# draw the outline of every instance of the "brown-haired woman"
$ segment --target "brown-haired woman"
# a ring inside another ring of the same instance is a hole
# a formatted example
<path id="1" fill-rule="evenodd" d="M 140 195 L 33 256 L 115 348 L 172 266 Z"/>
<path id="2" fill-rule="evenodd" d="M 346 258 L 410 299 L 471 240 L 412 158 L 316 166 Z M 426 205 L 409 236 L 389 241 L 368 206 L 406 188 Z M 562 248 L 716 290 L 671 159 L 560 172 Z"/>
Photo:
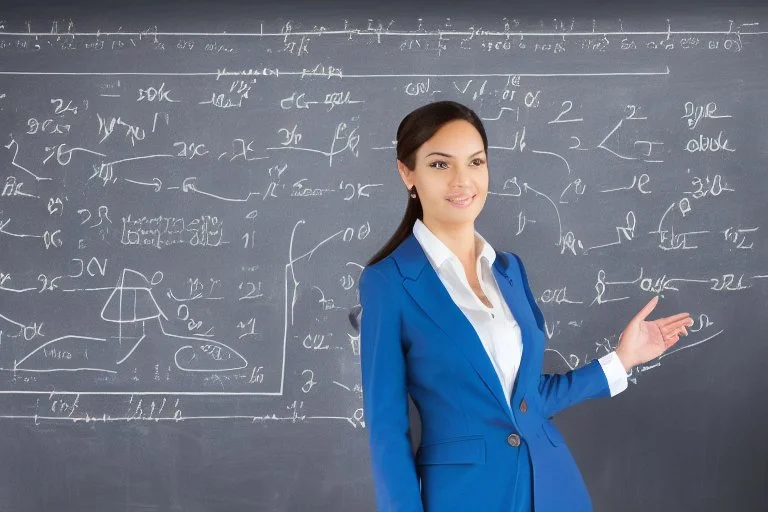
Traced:
<path id="1" fill-rule="evenodd" d="M 541 373 L 545 345 L 544 320 L 530 290 L 522 260 L 513 252 L 495 251 L 473 226 L 485 203 L 489 185 L 488 142 L 482 122 L 471 109 L 454 101 L 439 101 L 419 107 L 404 118 L 397 129 L 397 168 L 409 195 L 405 215 L 392 237 L 370 260 L 359 277 L 362 387 L 377 504 L 380 511 L 585 511 L 593 508 L 582 477 L 560 433 L 550 420 L 557 412 L 588 399 L 614 395 L 627 387 L 627 371 L 664 353 L 693 322 L 687 312 L 647 321 L 659 298 L 653 297 L 623 329 L 617 350 L 563 375 Z M 408 394 L 412 397 L 421 417 L 422 435 L 418 453 L 412 455 L 408 414 Z"/>

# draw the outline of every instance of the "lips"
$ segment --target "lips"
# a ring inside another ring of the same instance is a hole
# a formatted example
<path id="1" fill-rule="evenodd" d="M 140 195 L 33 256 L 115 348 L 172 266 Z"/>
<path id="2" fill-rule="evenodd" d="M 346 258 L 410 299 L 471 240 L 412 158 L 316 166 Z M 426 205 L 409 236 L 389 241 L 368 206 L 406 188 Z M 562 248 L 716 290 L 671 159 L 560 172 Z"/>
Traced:
<path id="1" fill-rule="evenodd" d="M 461 207 L 466 206 L 471 203 L 475 196 L 476 195 L 467 195 L 463 196 L 457 196 L 446 198 L 452 205 Z"/>

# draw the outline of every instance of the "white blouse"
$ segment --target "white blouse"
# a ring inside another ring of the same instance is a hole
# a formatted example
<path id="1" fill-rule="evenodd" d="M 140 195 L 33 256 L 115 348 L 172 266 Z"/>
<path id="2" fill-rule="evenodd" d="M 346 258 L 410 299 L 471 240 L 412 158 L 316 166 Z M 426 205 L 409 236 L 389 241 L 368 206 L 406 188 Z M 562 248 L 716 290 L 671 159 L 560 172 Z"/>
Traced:
<path id="1" fill-rule="evenodd" d="M 418 218 L 413 226 L 413 233 L 427 256 L 430 263 L 453 300 L 465 315 L 475 329 L 495 369 L 509 403 L 522 356 L 523 345 L 520 328 L 502 296 L 491 267 L 496 257 L 495 249 L 476 231 L 475 238 L 477 254 L 476 270 L 482 290 L 493 307 L 486 306 L 472 290 L 459 258 Z M 627 388 L 627 374 L 617 355 L 614 350 L 598 359 L 606 376 L 612 397 Z"/>

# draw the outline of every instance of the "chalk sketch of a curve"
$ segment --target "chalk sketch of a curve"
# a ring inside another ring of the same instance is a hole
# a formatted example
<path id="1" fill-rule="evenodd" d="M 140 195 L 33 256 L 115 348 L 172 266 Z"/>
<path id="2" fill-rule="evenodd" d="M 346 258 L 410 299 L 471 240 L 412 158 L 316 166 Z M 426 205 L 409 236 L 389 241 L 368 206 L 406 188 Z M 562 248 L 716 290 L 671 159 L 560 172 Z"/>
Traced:
<path id="1" fill-rule="evenodd" d="M 240 353 L 223 343 L 207 337 L 173 334 L 167 327 L 168 318 L 157 303 L 152 292 L 153 284 L 140 272 L 125 268 L 101 311 L 102 321 L 118 324 L 117 348 L 105 338 L 76 335 L 67 335 L 48 341 L 14 363 L 14 371 L 46 372 L 65 371 L 90 371 L 117 373 L 118 367 L 127 361 L 142 343 L 170 341 L 180 345 L 173 355 L 174 364 L 179 370 L 187 372 L 216 372 L 240 370 L 248 366 L 248 362 Z M 88 361 L 99 361 L 98 366 Z"/>

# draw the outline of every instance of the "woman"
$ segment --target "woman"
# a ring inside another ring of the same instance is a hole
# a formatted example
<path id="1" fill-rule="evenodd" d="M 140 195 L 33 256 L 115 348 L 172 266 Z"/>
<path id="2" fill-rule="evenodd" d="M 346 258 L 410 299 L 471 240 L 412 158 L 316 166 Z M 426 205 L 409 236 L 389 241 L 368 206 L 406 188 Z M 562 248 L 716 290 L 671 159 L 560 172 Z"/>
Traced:
<path id="1" fill-rule="evenodd" d="M 522 261 L 512 252 L 495 251 L 473 228 L 486 200 L 488 188 L 487 139 L 481 121 L 472 110 L 454 101 L 439 101 L 418 108 L 403 119 L 397 131 L 397 167 L 410 196 L 405 215 L 394 235 L 367 264 L 360 277 L 362 386 L 377 503 L 379 511 L 586 511 L 592 508 L 587 489 L 561 434 L 549 419 L 559 411 L 587 399 L 614 395 L 626 387 L 627 372 L 634 366 L 659 356 L 679 339 L 693 322 L 688 312 L 650 321 L 644 320 L 657 304 L 656 296 L 624 327 L 617 350 L 563 375 L 541 374 L 545 341 L 543 317 L 531 293 Z M 414 458 L 412 454 L 408 415 L 409 393 L 419 411 L 422 425 L 422 441 Z"/>

